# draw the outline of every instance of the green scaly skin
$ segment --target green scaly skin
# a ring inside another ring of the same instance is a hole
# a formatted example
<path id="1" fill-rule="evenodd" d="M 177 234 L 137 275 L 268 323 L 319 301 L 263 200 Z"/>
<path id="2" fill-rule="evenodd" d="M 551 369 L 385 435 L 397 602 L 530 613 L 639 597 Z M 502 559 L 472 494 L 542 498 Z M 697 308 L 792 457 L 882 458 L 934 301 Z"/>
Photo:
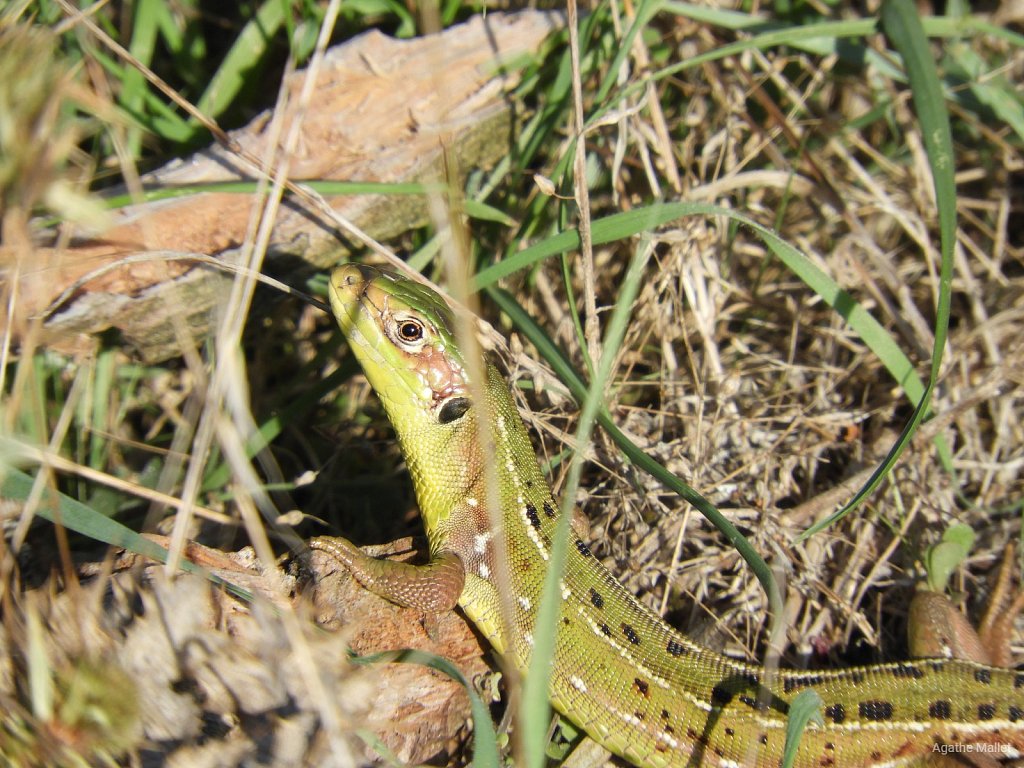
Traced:
<path id="1" fill-rule="evenodd" d="M 938 659 L 828 671 L 777 671 L 735 661 L 702 647 L 675 631 L 633 597 L 593 556 L 585 543 L 573 535 L 562 580 L 563 601 L 551 670 L 550 697 L 555 708 L 610 751 L 639 766 L 778 766 L 784 747 L 787 706 L 800 691 L 813 687 L 823 699 L 824 726 L 810 725 L 801 739 L 796 765 L 851 767 L 923 764 L 940 746 L 997 745 L 1024 751 L 1024 674 L 965 661 Z M 486 366 L 486 408 L 473 404 L 449 309 L 441 297 L 411 280 L 365 266 L 345 265 L 331 274 L 330 295 L 333 311 L 394 426 L 413 479 L 430 546 L 431 564 L 418 567 L 369 559 L 343 539 L 314 542 L 346 563 L 367 587 L 402 605 L 442 611 L 457 603 L 501 654 L 526 673 L 533 643 L 532 633 L 558 510 L 507 386 L 494 366 Z M 500 492 L 500 531 L 492 531 L 485 507 L 487 480 L 476 420 L 486 413 L 496 444 L 493 466 Z M 513 625 L 502 633 L 493 540 L 501 535 L 506 549 Z"/>

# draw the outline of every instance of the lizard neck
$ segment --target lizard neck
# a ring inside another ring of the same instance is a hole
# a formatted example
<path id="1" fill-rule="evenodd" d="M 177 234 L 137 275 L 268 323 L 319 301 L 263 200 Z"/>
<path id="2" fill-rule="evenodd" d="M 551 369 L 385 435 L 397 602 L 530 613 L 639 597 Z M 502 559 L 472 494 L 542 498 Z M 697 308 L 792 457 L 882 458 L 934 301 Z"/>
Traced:
<path id="1" fill-rule="evenodd" d="M 439 424 L 435 416 L 425 412 L 404 416 L 388 413 L 397 433 L 414 485 L 426 532 L 433 551 L 450 548 L 451 539 L 467 527 L 466 512 L 474 518 L 473 529 L 487 526 L 486 501 L 488 456 L 482 448 L 478 419 L 485 414 L 489 419 L 489 432 L 493 440 L 501 445 L 505 423 L 512 423 L 522 431 L 522 422 L 501 375 L 493 365 L 487 365 L 484 391 L 488 400 L 485 409 L 472 407 L 462 416 L 449 424 Z M 504 489 L 510 486 L 510 467 L 496 461 L 493 465 L 504 506 L 506 501 Z M 547 493 L 546 482 L 541 477 L 531 450 L 528 457 L 536 485 Z M 499 452 L 496 447 L 490 454 L 495 461 Z"/>

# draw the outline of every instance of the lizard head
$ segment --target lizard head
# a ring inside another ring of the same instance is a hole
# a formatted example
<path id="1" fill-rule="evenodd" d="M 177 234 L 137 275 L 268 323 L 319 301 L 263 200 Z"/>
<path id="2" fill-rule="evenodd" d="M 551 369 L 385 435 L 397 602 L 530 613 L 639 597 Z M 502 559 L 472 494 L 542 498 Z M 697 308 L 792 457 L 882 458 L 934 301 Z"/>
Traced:
<path id="1" fill-rule="evenodd" d="M 423 429 L 425 421 L 443 425 L 453 424 L 469 410 L 469 386 L 464 364 L 455 339 L 452 314 L 444 299 L 432 290 L 408 278 L 366 265 L 346 264 L 335 269 L 331 274 L 329 292 L 332 309 L 340 326 L 372 387 L 376 391 L 400 437 L 408 429 Z"/>

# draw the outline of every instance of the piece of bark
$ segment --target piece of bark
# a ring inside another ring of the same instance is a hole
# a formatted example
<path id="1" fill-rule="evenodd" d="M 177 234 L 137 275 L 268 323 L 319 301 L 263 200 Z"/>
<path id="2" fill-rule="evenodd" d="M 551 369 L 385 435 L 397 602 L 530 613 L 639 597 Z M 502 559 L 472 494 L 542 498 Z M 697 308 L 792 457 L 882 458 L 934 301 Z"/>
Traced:
<path id="1" fill-rule="evenodd" d="M 323 551 L 315 550 L 310 553 L 310 565 L 315 576 L 312 597 L 318 623 L 331 628 L 343 628 L 350 648 L 358 654 L 371 654 L 385 650 L 414 649 L 425 651 L 449 659 L 477 689 L 493 690 L 493 673 L 486 662 L 487 651 L 463 615 L 455 610 L 429 616 L 412 609 L 401 608 L 369 592 L 358 584 L 347 570 Z M 471 726 L 468 696 L 460 683 L 445 675 L 416 664 L 398 663 L 382 666 L 373 698 L 371 728 L 404 764 L 415 764 L 443 754 L 449 756 L 462 752 Z M 362 548 L 371 556 L 401 560 L 409 560 L 415 553 L 410 539 L 403 539 L 386 545 Z"/>
<path id="2" fill-rule="evenodd" d="M 435 181 L 442 178 L 443 147 L 448 145 L 462 171 L 488 166 L 509 153 L 514 130 L 509 90 L 518 83 L 518 72 L 504 72 L 501 63 L 537 50 L 546 36 L 563 23 L 556 13 L 528 11 L 508 14 L 491 13 L 434 35 L 398 41 L 373 30 L 329 51 L 319 75 L 315 95 L 302 120 L 298 150 L 290 159 L 290 179 L 389 182 Z M 37 342 L 60 351 L 71 352 L 92 348 L 94 334 L 115 327 L 145 362 L 173 357 L 208 334 L 230 287 L 230 275 L 177 257 L 190 255 L 214 256 L 230 264 L 238 260 L 253 208 L 261 203 L 254 194 L 203 192 L 118 209 L 113 226 L 99 236 L 74 238 L 66 247 L 40 247 L 32 254 L 0 253 L 0 264 L 17 264 L 18 296 L 16 338 L 23 338 L 30 318 L 45 316 Z M 352 242 L 324 217 L 290 197 L 280 209 L 268 250 L 264 271 L 292 278 L 339 263 Z M 328 198 L 331 208 L 379 241 L 392 237 L 427 221 L 427 197 L 407 195 L 363 195 Z M 147 189 L 253 179 L 252 172 L 230 151 L 217 145 L 175 162 L 143 178 Z M 230 136 L 251 157 L 265 158 L 272 113 L 266 112 Z M 296 103 L 306 71 L 292 75 L 286 88 Z M 53 303 L 71 286 L 75 291 L 54 309 Z"/>

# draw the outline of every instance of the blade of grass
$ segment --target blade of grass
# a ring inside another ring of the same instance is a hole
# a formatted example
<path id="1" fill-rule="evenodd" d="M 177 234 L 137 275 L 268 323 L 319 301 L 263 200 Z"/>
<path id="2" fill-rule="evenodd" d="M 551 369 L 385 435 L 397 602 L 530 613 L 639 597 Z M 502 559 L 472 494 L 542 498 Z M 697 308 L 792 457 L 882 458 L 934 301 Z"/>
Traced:
<path id="1" fill-rule="evenodd" d="M 125 549 L 162 563 L 167 563 L 168 551 L 159 545 L 118 522 L 59 492 L 44 488 L 40 502 L 33 512 L 38 516 L 96 541 L 101 541 L 112 547 Z M 35 479 L 18 469 L 0 462 L 0 498 L 24 503 L 30 500 Z M 236 586 L 190 561 L 182 560 L 178 564 L 182 571 L 199 575 L 224 588 L 241 599 L 251 602 L 255 598 L 249 591 Z"/>
<path id="2" fill-rule="evenodd" d="M 593 242 L 599 244 L 625 238 L 688 215 L 723 216 L 752 229 L 774 254 L 830 306 L 836 309 L 872 350 L 914 404 L 919 403 L 927 390 L 910 361 L 882 325 L 808 258 L 769 229 L 739 213 L 706 203 L 664 203 L 609 216 L 592 222 Z M 587 387 L 563 354 L 510 296 L 492 286 L 498 279 L 541 260 L 579 246 L 578 234 L 571 230 L 557 234 L 478 273 L 473 285 L 486 288 L 488 294 L 534 344 L 578 402 L 585 402 Z M 607 411 L 601 409 L 598 419 L 628 458 L 698 508 L 733 544 L 751 566 L 768 595 L 774 612 L 777 595 L 769 569 L 747 540 L 702 496 L 649 457 L 618 430 Z M 940 451 L 948 451 L 943 442 L 939 442 Z M 865 493 L 854 498 L 859 504 Z"/>
<path id="3" fill-rule="evenodd" d="M 132 32 L 129 48 L 132 55 L 139 61 L 148 66 L 152 66 L 159 24 L 158 17 L 162 0 L 142 0 L 134 4 L 132 19 Z M 138 68 L 127 66 L 124 72 L 119 99 L 120 104 L 129 114 L 142 114 L 148 84 L 142 72 Z M 131 157 L 138 159 L 141 153 L 143 134 L 138 125 L 129 125 L 127 133 L 127 146 Z"/>
<path id="4" fill-rule="evenodd" d="M 415 182 L 399 183 L 344 181 L 325 181 L 309 180 L 301 183 L 320 194 L 333 196 L 340 195 L 425 195 L 437 190 L 435 185 Z M 226 192 L 252 195 L 257 192 L 257 182 L 243 181 L 216 182 L 175 186 L 163 186 L 148 188 L 143 192 L 142 201 L 156 201 L 210 192 L 222 193 Z M 106 205 L 113 209 L 124 207 L 139 201 L 127 194 L 119 194 L 103 198 Z"/>
<path id="5" fill-rule="evenodd" d="M 885 33 L 903 58 L 933 178 L 939 222 L 941 260 L 934 330 L 934 343 L 928 379 L 911 417 L 885 459 L 865 484 L 846 505 L 828 518 L 811 527 L 800 536 L 802 540 L 831 525 L 857 507 L 877 486 L 894 465 L 928 412 L 933 391 L 940 373 L 943 353 L 947 339 L 951 298 L 953 256 L 956 234 L 956 193 L 954 173 L 955 164 L 950 126 L 941 87 L 922 24 L 912 0 L 886 0 L 882 6 L 882 23 Z"/>
<path id="6" fill-rule="evenodd" d="M 792 768 L 795 764 L 797 753 L 801 738 L 808 724 L 812 722 L 820 726 L 825 724 L 821 713 L 824 703 L 819 693 L 813 689 L 809 689 L 799 692 L 790 705 L 786 720 L 786 733 L 783 753 L 782 768 Z"/>
<path id="7" fill-rule="evenodd" d="M 136 124 L 171 142 L 183 143 L 193 137 L 195 129 L 169 105 L 150 89 L 143 90 L 145 112 L 124 112 L 123 116 L 129 123 L 134 120 Z M 128 70 L 132 68 L 122 64 L 98 47 L 90 46 L 89 55 L 102 65 L 112 80 L 119 81 L 125 77 Z"/>
<path id="8" fill-rule="evenodd" d="M 591 112 L 590 124 L 597 122 L 629 96 L 640 92 L 646 85 L 648 79 L 658 81 L 688 69 L 755 49 L 765 49 L 784 46 L 823 56 L 836 55 L 846 62 L 860 68 L 867 66 L 888 78 L 903 82 L 903 75 L 884 53 L 856 42 L 857 38 L 867 37 L 877 32 L 877 19 L 849 19 L 806 24 L 790 25 L 743 13 L 696 6 L 673 0 L 663 0 L 658 9 L 704 23 L 732 30 L 747 30 L 761 32 L 746 39 L 722 46 L 651 73 L 648 78 L 637 78 L 613 97 L 603 101 L 601 107 Z M 992 25 L 980 17 L 966 16 L 962 17 L 928 17 L 920 21 L 926 35 L 932 37 L 954 38 L 981 35 L 996 37 L 1018 47 L 1024 47 L 1024 35 Z M 947 82 L 943 92 L 947 98 L 960 101 L 959 82 Z"/>
<path id="9" fill-rule="evenodd" d="M 246 452 L 249 457 L 254 457 L 276 439 L 286 428 L 288 424 L 299 423 L 303 415 L 316 407 L 321 398 L 338 388 L 341 383 L 351 377 L 355 371 L 354 365 L 347 365 L 338 368 L 329 375 L 318 380 L 312 388 L 298 397 L 293 397 L 282 403 L 272 416 L 259 425 L 257 432 L 250 436 L 246 444 Z M 221 456 L 219 460 L 211 460 L 202 484 L 202 491 L 209 492 L 226 487 L 231 479 L 231 467 Z"/>
<path id="10" fill-rule="evenodd" d="M 635 18 L 626 33 L 618 43 L 618 49 L 615 57 L 609 64 L 603 80 L 594 100 L 594 104 L 604 104 L 609 93 L 618 81 L 619 73 L 624 62 L 629 55 L 635 38 L 665 6 L 661 0 L 642 0 L 635 12 Z"/>
<path id="11" fill-rule="evenodd" d="M 90 444 L 87 462 L 88 466 L 95 469 L 100 469 L 104 466 L 110 446 L 105 434 L 113 424 L 109 413 L 110 393 L 114 391 L 114 380 L 117 357 L 115 350 L 103 350 L 97 355 L 93 371 L 92 396 L 88 416 L 83 420 L 82 427 L 88 430 Z"/>
<path id="12" fill-rule="evenodd" d="M 198 110 L 209 117 L 216 117 L 222 114 L 251 79 L 251 71 L 268 52 L 271 40 L 284 24 L 289 5 L 281 0 L 265 0 L 257 9 L 253 17 L 241 30 L 196 105 Z"/>
<path id="13" fill-rule="evenodd" d="M 781 616 L 782 603 L 770 569 L 757 552 L 736 527 L 699 493 L 646 453 L 618 428 L 608 411 L 602 405 L 596 417 L 598 422 L 631 463 L 653 477 L 700 511 L 726 538 L 750 566 L 766 592 L 772 616 Z M 498 288 L 487 288 L 488 295 L 530 341 L 555 372 L 577 403 L 584 403 L 589 387 L 576 371 L 566 356 L 510 294 Z"/>
<path id="14" fill-rule="evenodd" d="M 830 306 L 836 309 L 871 349 L 905 392 L 909 400 L 916 404 L 924 391 L 924 385 L 916 373 L 912 364 L 886 329 L 848 293 L 842 289 L 807 257 L 779 237 L 770 229 L 735 211 L 711 204 L 695 203 L 660 203 L 594 220 L 592 227 L 593 243 L 598 245 L 626 238 L 688 216 L 722 216 L 752 229 L 779 259 Z M 544 259 L 578 247 L 580 238 L 573 229 L 559 233 L 479 272 L 474 282 L 476 288 L 487 288 L 502 278 Z"/>
<path id="15" fill-rule="evenodd" d="M 993 67 L 971 48 L 967 41 L 959 41 L 950 45 L 943 67 L 946 72 L 960 75 L 980 105 L 987 107 L 993 115 L 1007 124 L 1016 134 L 1019 139 L 1024 139 L 1024 100 L 1019 83 L 1015 85 L 1004 76 L 995 74 L 991 71 Z"/>
<path id="16" fill-rule="evenodd" d="M 560 585 L 563 575 L 566 551 L 578 484 L 584 463 L 583 447 L 588 444 L 599 411 L 603 409 L 604 393 L 625 334 L 633 304 L 639 290 L 645 267 L 653 250 L 649 242 L 644 240 L 638 246 L 631 260 L 603 339 L 600 363 L 583 399 L 575 440 L 575 449 L 562 497 L 561 512 L 553 538 L 548 569 L 545 576 L 534 634 L 534 647 L 523 688 L 521 714 L 528 767 L 541 768 L 545 761 L 547 734 L 550 712 L 548 697 L 550 663 L 554 657 L 556 631 L 562 603 Z"/>

